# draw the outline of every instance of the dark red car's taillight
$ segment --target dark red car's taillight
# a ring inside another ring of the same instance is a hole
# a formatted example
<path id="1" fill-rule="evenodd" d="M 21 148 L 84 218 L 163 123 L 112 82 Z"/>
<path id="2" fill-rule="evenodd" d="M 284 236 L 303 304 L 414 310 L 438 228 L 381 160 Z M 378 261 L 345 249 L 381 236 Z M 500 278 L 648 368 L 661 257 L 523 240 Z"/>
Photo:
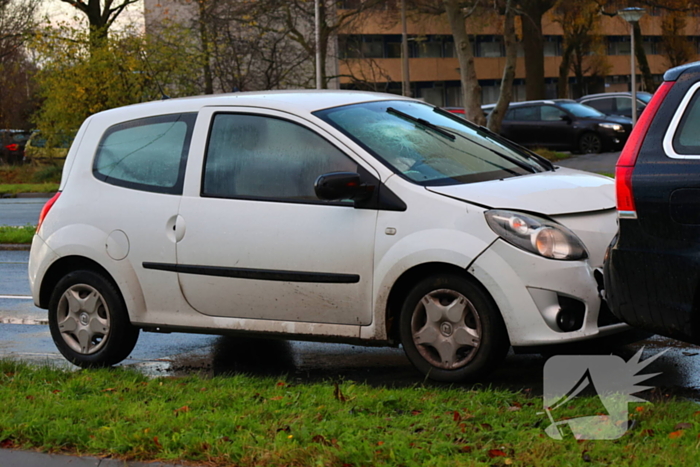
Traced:
<path id="1" fill-rule="evenodd" d="M 20 149 L 20 145 L 16 143 L 14 143 L 4 146 L 10 151 L 16 151 Z"/>
<path id="2" fill-rule="evenodd" d="M 627 141 L 617 162 L 615 174 L 617 205 L 618 214 L 620 218 L 637 218 L 636 207 L 633 195 L 632 184 L 632 176 L 637 159 L 646 135 L 659 108 L 675 82 L 667 81 L 659 87 L 633 129 Z"/>

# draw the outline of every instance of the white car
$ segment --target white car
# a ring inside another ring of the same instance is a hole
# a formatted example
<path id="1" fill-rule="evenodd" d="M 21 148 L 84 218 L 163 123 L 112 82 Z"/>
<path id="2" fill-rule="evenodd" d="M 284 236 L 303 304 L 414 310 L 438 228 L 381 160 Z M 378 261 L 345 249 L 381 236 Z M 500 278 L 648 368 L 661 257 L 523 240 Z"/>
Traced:
<path id="1" fill-rule="evenodd" d="M 90 116 L 81 127 L 67 157 L 59 193 L 44 207 L 31 250 L 29 274 L 35 305 L 48 310 L 51 333 L 58 348 L 69 361 L 82 367 L 116 365 L 134 349 L 139 331 L 242 334 L 375 345 L 402 345 L 411 363 L 432 379 L 446 381 L 474 380 L 497 366 L 511 346 L 518 349 L 588 340 L 630 329 L 612 317 L 602 302 L 594 273 L 617 229 L 613 180 L 606 177 L 558 167 L 468 122 L 422 102 L 393 95 L 342 91 L 290 91 L 222 95 L 167 100 L 118 108 Z"/>

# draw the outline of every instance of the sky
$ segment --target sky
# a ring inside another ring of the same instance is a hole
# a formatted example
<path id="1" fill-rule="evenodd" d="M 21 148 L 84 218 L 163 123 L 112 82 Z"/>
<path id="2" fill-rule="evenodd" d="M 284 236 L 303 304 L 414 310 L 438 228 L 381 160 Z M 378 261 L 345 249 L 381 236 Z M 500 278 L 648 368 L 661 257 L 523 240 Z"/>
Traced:
<path id="1" fill-rule="evenodd" d="M 44 0 L 42 8 L 40 10 L 40 18 L 48 17 L 52 22 L 63 21 L 72 22 L 76 14 L 80 18 L 86 17 L 83 13 L 78 11 L 73 7 L 59 0 Z M 140 0 L 128 7 L 118 18 L 116 26 L 132 25 L 137 24 L 143 28 L 143 1 Z"/>

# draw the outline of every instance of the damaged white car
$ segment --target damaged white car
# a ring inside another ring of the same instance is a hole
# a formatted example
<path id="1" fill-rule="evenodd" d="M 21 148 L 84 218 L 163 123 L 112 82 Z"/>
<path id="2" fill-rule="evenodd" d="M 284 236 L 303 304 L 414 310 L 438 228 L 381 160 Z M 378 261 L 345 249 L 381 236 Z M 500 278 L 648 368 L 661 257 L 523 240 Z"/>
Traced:
<path id="1" fill-rule="evenodd" d="M 140 331 L 239 334 L 377 345 L 402 345 L 411 363 L 432 379 L 444 381 L 475 380 L 497 366 L 511 346 L 520 349 L 584 341 L 628 330 L 609 313 L 600 297 L 596 269 L 617 229 L 613 181 L 606 177 L 560 168 L 486 130 L 419 101 L 386 94 L 338 91 L 290 91 L 223 95 L 168 100 L 120 108 L 96 114 L 84 122 L 67 157 L 59 192 L 44 208 L 32 246 L 29 270 L 35 304 L 48 310 L 51 333 L 58 348 L 68 360 L 82 367 L 113 365 L 125 359 L 134 348 Z"/>

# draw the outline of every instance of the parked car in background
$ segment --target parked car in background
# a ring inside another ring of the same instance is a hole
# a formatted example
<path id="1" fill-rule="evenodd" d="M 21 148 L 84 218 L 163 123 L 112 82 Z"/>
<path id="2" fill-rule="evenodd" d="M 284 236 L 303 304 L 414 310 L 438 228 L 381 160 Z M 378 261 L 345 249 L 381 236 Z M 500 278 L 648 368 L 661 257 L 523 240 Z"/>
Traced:
<path id="1" fill-rule="evenodd" d="M 624 116 L 630 118 L 632 117 L 632 107 L 631 105 L 632 97 L 630 92 L 612 92 L 610 93 L 592 94 L 580 98 L 576 101 L 594 108 L 602 113 L 609 115 L 613 115 Z M 639 117 L 652 98 L 652 94 L 645 92 L 637 92 L 637 113 Z"/>
<path id="2" fill-rule="evenodd" d="M 611 244 L 605 263 L 605 292 L 613 313 L 621 319 L 637 327 L 663 335 L 694 343 L 700 344 L 700 130 L 700 61 L 669 70 L 637 124 L 617 163 L 616 174 L 617 206 L 619 217 L 619 233 Z"/>
<path id="3" fill-rule="evenodd" d="M 450 113 L 454 114 L 463 118 L 465 118 L 465 111 L 464 107 L 443 107 L 442 109 Z"/>
<path id="4" fill-rule="evenodd" d="M 110 110 L 87 118 L 68 153 L 59 193 L 44 206 L 30 254 L 29 275 L 35 304 L 48 310 L 50 330 L 57 347 L 68 360 L 83 367 L 113 365 L 130 355 L 140 330 L 265 336 L 382 345 L 402 345 L 409 360 L 429 378 L 445 381 L 473 380 L 496 368 L 512 345 L 518 349 L 593 341 L 606 335 L 616 339 L 630 327 L 614 320 L 601 300 L 594 271 L 602 265 L 604 252 L 617 229 L 612 178 L 552 166 L 547 160 L 518 148 L 479 127 L 423 102 L 387 94 L 344 91 L 286 91 L 221 95 L 160 101 Z"/>
<path id="5" fill-rule="evenodd" d="M 69 149 L 75 135 L 62 135 L 58 137 L 58 141 L 54 142 L 48 141 L 46 137 L 39 131 L 34 131 L 27 141 L 24 152 L 24 161 L 43 161 L 62 160 L 66 158 Z"/>
<path id="6" fill-rule="evenodd" d="M 0 130 L 0 164 L 8 164 L 13 165 L 22 163 L 24 155 L 24 149 L 27 141 L 31 135 L 31 131 L 25 130 L 6 130 Z"/>
<path id="7" fill-rule="evenodd" d="M 502 123 L 500 134 L 510 140 L 523 146 L 533 148 L 540 147 L 556 150 L 564 150 L 585 153 L 595 153 L 618 150 L 624 146 L 632 127 L 630 118 L 605 115 L 595 109 L 571 100 L 551 100 L 518 102 L 510 104 Z M 495 104 L 481 106 L 487 114 L 491 112 Z"/>

